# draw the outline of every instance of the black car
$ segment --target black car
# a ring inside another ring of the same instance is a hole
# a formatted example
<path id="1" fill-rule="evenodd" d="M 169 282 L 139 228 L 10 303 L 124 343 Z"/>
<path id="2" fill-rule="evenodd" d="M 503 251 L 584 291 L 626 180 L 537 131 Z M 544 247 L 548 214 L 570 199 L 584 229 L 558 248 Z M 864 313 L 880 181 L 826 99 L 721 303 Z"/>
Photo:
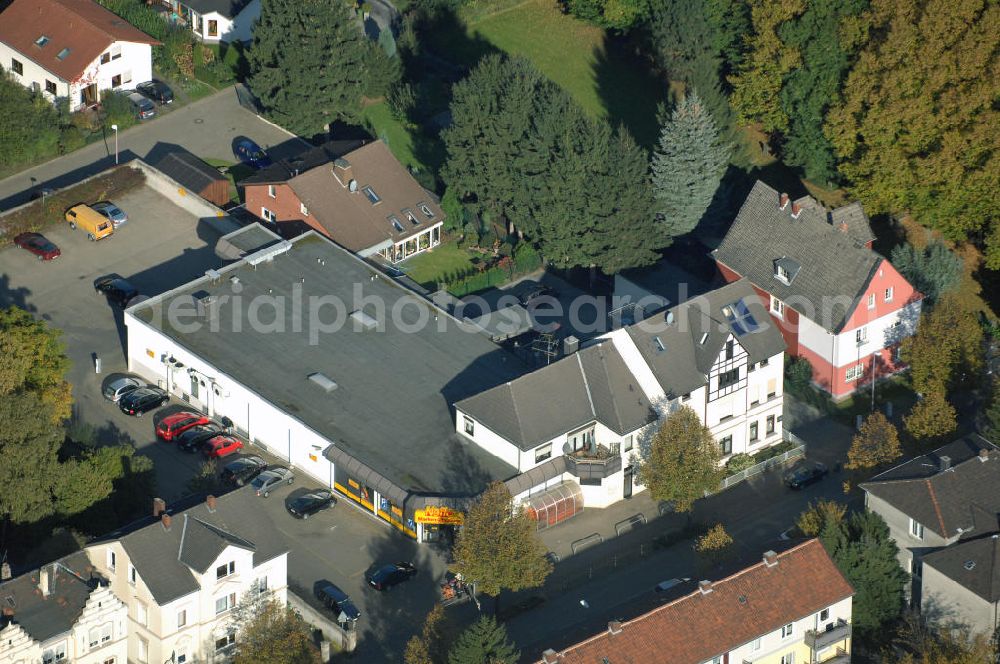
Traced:
<path id="1" fill-rule="evenodd" d="M 257 477 L 261 473 L 267 469 L 267 464 L 265 460 L 258 456 L 250 456 L 237 459 L 227 464 L 223 469 L 220 475 L 220 479 L 226 483 L 241 486 Z"/>
<path id="2" fill-rule="evenodd" d="M 128 302 L 139 294 L 138 290 L 128 281 L 116 273 L 113 273 L 99 278 L 93 282 L 95 290 L 98 294 L 104 294 L 109 301 L 123 308 L 127 306 Z"/>
<path id="3" fill-rule="evenodd" d="M 200 450 L 204 443 L 223 432 L 219 427 L 212 425 L 200 425 L 191 428 L 181 434 L 177 439 L 177 447 L 185 452 L 192 453 Z"/>
<path id="4" fill-rule="evenodd" d="M 329 609 L 337 615 L 338 622 L 356 621 L 360 618 L 361 613 L 350 599 L 346 593 L 333 583 L 326 581 L 316 583 L 315 592 L 316 597 Z"/>
<path id="5" fill-rule="evenodd" d="M 150 81 L 138 84 L 135 89 L 144 96 L 149 99 L 163 105 L 171 103 L 174 99 L 174 95 L 171 88 L 163 82 L 155 79 Z"/>
<path id="6" fill-rule="evenodd" d="M 394 586 L 406 581 L 415 576 L 417 570 L 412 563 L 406 562 L 400 562 L 393 564 L 389 564 L 381 567 L 368 576 L 368 582 L 370 586 L 379 591 L 391 589 Z"/>
<path id="7" fill-rule="evenodd" d="M 335 498 L 330 490 L 319 489 L 293 499 L 287 503 L 287 509 L 294 516 L 298 518 L 307 519 L 310 515 L 335 505 Z"/>
<path id="8" fill-rule="evenodd" d="M 803 467 L 795 470 L 789 473 L 785 476 L 785 482 L 788 487 L 792 489 L 798 490 L 817 482 L 824 478 L 829 472 L 825 465 L 817 462 L 812 467 Z"/>
<path id="9" fill-rule="evenodd" d="M 538 286 L 526 292 L 521 296 L 520 301 L 521 305 L 526 307 L 537 300 L 547 297 L 549 302 L 556 297 L 556 292 L 551 288 L 544 286 Z"/>
<path id="10" fill-rule="evenodd" d="M 126 393 L 119 399 L 118 404 L 121 411 L 129 415 L 140 417 L 146 412 L 156 409 L 169 401 L 169 395 L 163 390 L 156 387 L 149 386 L 147 387 L 141 387 Z"/>

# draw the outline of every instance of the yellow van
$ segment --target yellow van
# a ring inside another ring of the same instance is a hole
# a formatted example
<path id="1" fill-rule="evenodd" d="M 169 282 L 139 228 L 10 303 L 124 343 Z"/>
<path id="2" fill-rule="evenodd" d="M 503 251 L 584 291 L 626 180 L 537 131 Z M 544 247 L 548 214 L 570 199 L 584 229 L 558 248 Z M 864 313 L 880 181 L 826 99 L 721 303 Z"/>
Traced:
<path id="1" fill-rule="evenodd" d="M 113 232 L 113 222 L 87 205 L 81 204 L 73 207 L 66 211 L 65 217 L 71 228 L 75 229 L 79 228 L 86 231 L 89 239 L 93 241 L 110 236 Z"/>

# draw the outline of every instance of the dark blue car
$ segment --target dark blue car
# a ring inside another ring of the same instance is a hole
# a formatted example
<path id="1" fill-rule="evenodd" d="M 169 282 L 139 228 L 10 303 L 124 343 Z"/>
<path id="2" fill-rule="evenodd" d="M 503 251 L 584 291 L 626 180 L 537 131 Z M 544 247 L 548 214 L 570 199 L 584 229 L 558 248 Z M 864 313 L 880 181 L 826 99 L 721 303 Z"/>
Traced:
<path id="1" fill-rule="evenodd" d="M 237 158 L 245 164 L 258 169 L 269 166 L 273 163 L 261 147 L 247 137 L 237 142 L 234 151 Z"/>

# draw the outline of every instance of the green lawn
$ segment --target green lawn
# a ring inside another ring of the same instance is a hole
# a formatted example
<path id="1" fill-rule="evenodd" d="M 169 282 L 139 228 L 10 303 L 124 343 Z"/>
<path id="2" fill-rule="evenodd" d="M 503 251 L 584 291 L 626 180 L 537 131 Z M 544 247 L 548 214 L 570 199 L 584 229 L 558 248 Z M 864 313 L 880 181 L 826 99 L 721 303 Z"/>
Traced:
<path id="1" fill-rule="evenodd" d="M 470 269 L 472 265 L 469 254 L 466 250 L 459 248 L 455 242 L 447 242 L 437 247 L 431 251 L 420 254 L 409 259 L 398 266 L 403 270 L 415 281 L 428 288 L 435 289 L 443 276 Z"/>
<path id="2" fill-rule="evenodd" d="M 604 31 L 564 14 L 552 0 L 530 0 L 492 14 L 445 26 L 438 36 L 448 57 L 460 62 L 472 63 L 491 50 L 497 49 L 528 58 L 547 76 L 565 89 L 589 112 L 625 124 L 641 144 L 652 145 L 657 135 L 656 105 L 667 96 L 667 87 L 649 73 L 648 66 L 635 60 L 614 42 L 608 39 Z"/>

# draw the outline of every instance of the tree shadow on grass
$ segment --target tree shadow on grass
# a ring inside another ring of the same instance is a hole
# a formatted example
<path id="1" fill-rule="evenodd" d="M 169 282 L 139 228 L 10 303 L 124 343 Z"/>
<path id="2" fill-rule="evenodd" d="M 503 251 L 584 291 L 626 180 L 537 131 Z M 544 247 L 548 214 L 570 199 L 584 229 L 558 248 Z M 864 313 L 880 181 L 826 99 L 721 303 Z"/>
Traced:
<path id="1" fill-rule="evenodd" d="M 655 75 L 650 66 L 637 52 L 633 44 L 625 38 L 605 35 L 603 48 L 595 48 L 593 71 L 598 94 L 603 104 L 609 120 L 613 125 L 624 125 L 640 145 L 650 150 L 654 149 L 659 133 L 657 114 L 658 105 L 669 101 L 669 84 Z"/>

